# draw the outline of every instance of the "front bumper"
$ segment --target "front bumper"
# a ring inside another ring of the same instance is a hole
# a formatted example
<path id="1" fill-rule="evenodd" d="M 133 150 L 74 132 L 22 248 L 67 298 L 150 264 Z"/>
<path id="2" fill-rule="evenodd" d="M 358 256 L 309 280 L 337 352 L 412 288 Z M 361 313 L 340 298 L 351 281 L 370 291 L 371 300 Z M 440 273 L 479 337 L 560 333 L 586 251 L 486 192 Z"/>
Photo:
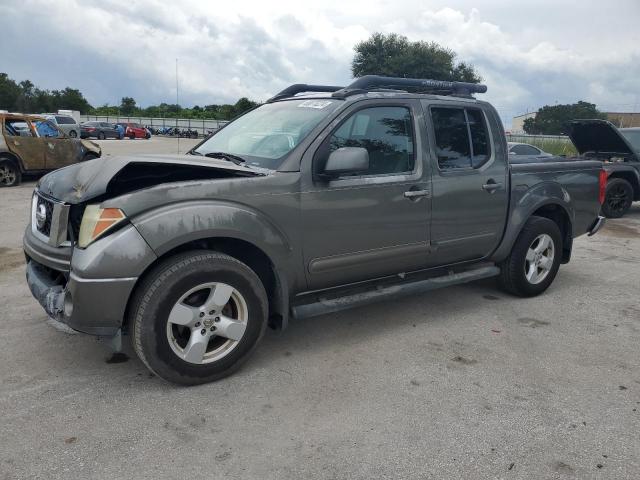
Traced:
<path id="1" fill-rule="evenodd" d="M 50 317 L 67 325 L 71 328 L 84 333 L 103 336 L 111 336 L 116 335 L 121 327 L 125 312 L 128 299 L 138 278 L 98 279 L 86 279 L 79 277 L 72 272 L 68 277 L 33 260 L 27 262 L 26 275 L 28 285 L 33 295 Z"/>
<path id="2" fill-rule="evenodd" d="M 27 263 L 26 275 L 28 285 L 33 295 L 50 317 L 67 325 L 72 329 L 85 333 L 103 336 L 112 336 L 118 333 L 123 324 L 129 299 L 140 275 L 157 257 L 132 224 L 98 240 L 85 249 L 66 247 L 52 247 L 35 236 L 30 228 L 26 230 L 23 242 Z"/>

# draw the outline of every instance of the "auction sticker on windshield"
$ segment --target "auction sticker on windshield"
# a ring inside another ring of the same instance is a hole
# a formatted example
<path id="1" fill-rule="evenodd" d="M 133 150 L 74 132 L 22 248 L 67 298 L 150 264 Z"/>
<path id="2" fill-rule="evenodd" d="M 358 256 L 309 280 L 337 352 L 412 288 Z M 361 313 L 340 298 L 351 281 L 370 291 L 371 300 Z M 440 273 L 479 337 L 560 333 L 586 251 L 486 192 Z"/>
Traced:
<path id="1" fill-rule="evenodd" d="M 322 109 L 333 103 L 332 101 L 324 100 L 307 100 L 302 102 L 297 106 L 300 107 L 307 108 Z"/>

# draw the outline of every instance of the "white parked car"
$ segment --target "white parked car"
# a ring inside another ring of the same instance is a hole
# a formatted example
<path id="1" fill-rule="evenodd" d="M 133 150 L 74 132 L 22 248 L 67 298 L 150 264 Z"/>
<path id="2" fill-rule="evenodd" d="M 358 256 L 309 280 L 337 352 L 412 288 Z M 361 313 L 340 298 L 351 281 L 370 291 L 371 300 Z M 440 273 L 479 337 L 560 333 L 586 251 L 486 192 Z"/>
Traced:
<path id="1" fill-rule="evenodd" d="M 55 124 L 67 135 L 72 138 L 80 138 L 80 126 L 78 122 L 70 115 L 58 114 L 42 114 L 48 120 L 49 120 Z"/>

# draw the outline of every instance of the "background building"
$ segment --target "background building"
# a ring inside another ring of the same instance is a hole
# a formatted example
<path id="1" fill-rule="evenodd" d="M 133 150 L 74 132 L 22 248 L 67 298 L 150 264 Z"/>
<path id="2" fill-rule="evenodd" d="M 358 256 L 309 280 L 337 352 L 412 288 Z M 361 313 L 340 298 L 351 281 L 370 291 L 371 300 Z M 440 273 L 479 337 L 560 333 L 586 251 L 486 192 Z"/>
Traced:
<path id="1" fill-rule="evenodd" d="M 521 134 L 525 133 L 523 127 L 525 119 L 531 118 L 535 118 L 537 112 L 526 113 L 518 116 L 513 117 L 512 121 L 512 125 L 510 133 L 515 134 Z"/>
<path id="2" fill-rule="evenodd" d="M 640 113 L 620 112 L 606 112 L 607 119 L 615 125 L 619 127 L 640 127 Z"/>

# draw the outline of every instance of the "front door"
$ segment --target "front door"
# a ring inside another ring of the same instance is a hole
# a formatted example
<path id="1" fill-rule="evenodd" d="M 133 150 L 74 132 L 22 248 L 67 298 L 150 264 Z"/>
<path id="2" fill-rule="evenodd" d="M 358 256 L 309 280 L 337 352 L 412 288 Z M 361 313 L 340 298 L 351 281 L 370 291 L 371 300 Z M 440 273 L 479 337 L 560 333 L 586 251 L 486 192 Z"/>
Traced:
<path id="1" fill-rule="evenodd" d="M 505 227 L 508 205 L 508 169 L 506 163 L 507 155 L 500 137 L 502 132 L 498 125 L 492 111 L 480 108 L 476 105 L 445 105 L 431 104 L 425 101 L 425 111 L 432 139 L 432 152 L 433 164 L 437 166 L 433 175 L 433 192 L 431 238 L 434 250 L 433 263 L 441 265 L 462 261 L 480 259 L 490 254 L 498 245 Z"/>
<path id="2" fill-rule="evenodd" d="M 45 158 L 44 145 L 41 138 L 37 137 L 30 124 L 22 118 L 16 118 L 6 117 L 4 121 L 3 131 L 8 149 L 20 159 L 25 170 L 45 170 Z"/>
<path id="3" fill-rule="evenodd" d="M 375 104 L 355 105 L 343 112 L 323 141 L 319 139 L 303 157 L 301 202 L 302 212 L 304 259 L 309 286 L 313 290 L 417 269 L 426 264 L 429 250 L 430 185 L 429 170 L 424 167 L 423 156 L 422 131 L 420 105 L 411 101 L 400 102 L 380 101 Z M 356 174 L 327 180 L 320 177 L 328 153 L 342 147 L 363 147 L 369 152 L 369 169 Z"/>
<path id="4" fill-rule="evenodd" d="M 45 168 L 51 170 L 63 167 L 78 162 L 74 140 L 67 138 L 60 129 L 50 121 L 35 121 L 36 129 L 44 142 L 45 150 Z"/>

